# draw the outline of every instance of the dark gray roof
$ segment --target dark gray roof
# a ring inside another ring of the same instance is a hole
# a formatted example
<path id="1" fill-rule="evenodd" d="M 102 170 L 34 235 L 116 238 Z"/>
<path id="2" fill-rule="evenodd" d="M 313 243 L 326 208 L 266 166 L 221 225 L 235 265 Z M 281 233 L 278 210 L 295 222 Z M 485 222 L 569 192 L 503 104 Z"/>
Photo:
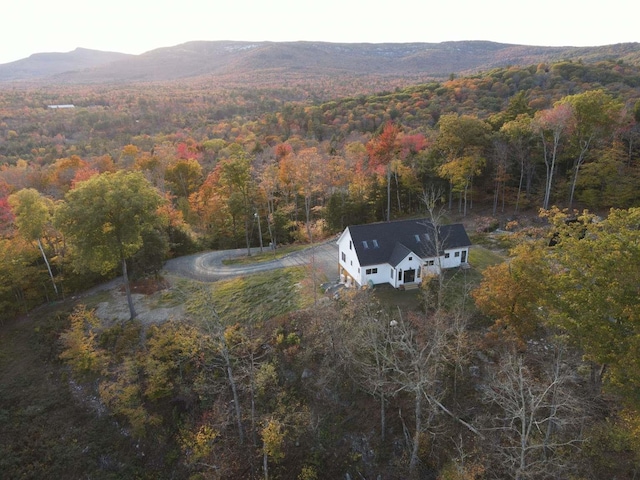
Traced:
<path id="1" fill-rule="evenodd" d="M 423 258 L 428 258 L 436 256 L 434 239 L 436 238 L 435 229 L 432 223 L 425 219 L 415 219 L 350 226 L 348 228 L 361 266 L 388 263 L 395 266 L 411 252 Z M 471 246 L 471 242 L 462 224 L 452 224 L 439 226 L 440 254 L 446 250 Z"/>
<path id="2" fill-rule="evenodd" d="M 408 255 L 412 252 L 409 248 L 398 242 L 395 246 L 387 262 L 394 267 L 395 267 Z"/>

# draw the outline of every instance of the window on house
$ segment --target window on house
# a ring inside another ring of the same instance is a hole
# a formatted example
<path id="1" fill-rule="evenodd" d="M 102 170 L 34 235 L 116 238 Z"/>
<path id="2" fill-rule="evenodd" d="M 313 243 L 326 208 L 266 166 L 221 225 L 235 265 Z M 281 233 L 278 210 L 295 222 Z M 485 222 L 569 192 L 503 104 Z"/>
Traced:
<path id="1" fill-rule="evenodd" d="M 367 241 L 362 241 L 362 242 L 364 249 L 368 249 L 369 247 Z"/>
<path id="2" fill-rule="evenodd" d="M 418 268 L 417 271 L 417 273 L 416 273 L 418 280 L 421 276 L 421 274 L 422 268 Z"/>
<path id="3" fill-rule="evenodd" d="M 379 248 L 379 245 L 376 239 L 374 239 L 373 241 L 372 239 L 373 247 L 375 248 Z"/>
<path id="4" fill-rule="evenodd" d="M 412 259 L 414 258 L 410 256 L 408 259 L 410 261 L 414 260 Z"/>
<path id="5" fill-rule="evenodd" d="M 353 261 L 350 261 L 350 265 L 353 266 Z"/>
<path id="6" fill-rule="evenodd" d="M 454 256 L 457 257 L 461 256 L 460 255 L 460 252 L 455 252 Z"/>
<path id="7" fill-rule="evenodd" d="M 434 260 L 430 260 L 427 262 L 428 266 L 433 266 L 434 264 Z"/>
<path id="8" fill-rule="evenodd" d="M 352 250 L 352 242 L 350 239 L 349 244 L 349 249 Z"/>
<path id="9" fill-rule="evenodd" d="M 377 274 L 378 270 L 377 268 L 373 268 L 369 269 L 366 269 L 366 274 L 369 275 L 373 274 Z"/>
<path id="10" fill-rule="evenodd" d="M 450 253 L 445 253 L 444 258 L 446 259 L 450 257 Z"/>
<path id="11" fill-rule="evenodd" d="M 394 274 L 394 269 L 392 268 L 390 268 L 390 278 L 392 278 L 393 280 Z"/>
<path id="12" fill-rule="evenodd" d="M 416 243 L 420 243 L 421 242 L 420 238 L 418 234 L 415 234 L 414 236 Z"/>
<path id="13" fill-rule="evenodd" d="M 402 270 L 398 270 L 398 280 L 401 280 L 402 276 Z"/>
<path id="14" fill-rule="evenodd" d="M 343 252 L 341 252 L 341 258 L 343 262 L 346 262 L 346 254 Z"/>

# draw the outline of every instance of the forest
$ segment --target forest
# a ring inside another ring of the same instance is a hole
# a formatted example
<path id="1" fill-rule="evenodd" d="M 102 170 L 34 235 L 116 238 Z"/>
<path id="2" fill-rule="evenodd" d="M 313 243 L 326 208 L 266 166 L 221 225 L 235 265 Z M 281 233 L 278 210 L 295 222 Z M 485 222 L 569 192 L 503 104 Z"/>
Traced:
<path id="1" fill-rule="evenodd" d="M 640 463 L 640 65 L 620 61 L 572 61 L 513 67 L 411 85 L 346 77 L 334 82 L 303 78 L 280 86 L 274 79 L 252 87 L 220 86 L 202 79 L 142 84 L 0 87 L 0 469 L 8 478 L 371 479 L 636 479 Z M 471 268 L 425 278 L 417 292 L 349 288 L 334 297 L 324 295 L 311 265 L 210 283 L 165 275 L 165 261 L 208 250 L 246 249 L 246 262 L 262 261 L 250 248 L 271 245 L 269 256 L 330 240 L 350 225 L 420 216 L 442 223 L 463 222 L 472 238 Z M 106 296 L 99 286 L 120 277 L 128 320 L 116 320 L 97 308 Z M 146 294 L 158 307 L 178 312 L 165 321 L 149 323 L 140 319 L 131 292 Z"/>

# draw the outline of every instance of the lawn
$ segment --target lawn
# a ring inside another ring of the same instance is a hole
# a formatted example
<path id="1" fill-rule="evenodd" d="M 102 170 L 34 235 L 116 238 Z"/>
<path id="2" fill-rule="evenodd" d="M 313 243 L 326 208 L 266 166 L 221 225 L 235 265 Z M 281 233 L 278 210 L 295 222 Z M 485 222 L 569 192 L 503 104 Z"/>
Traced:
<path id="1" fill-rule="evenodd" d="M 261 322 L 307 306 L 311 297 L 306 291 L 302 283 L 305 276 L 305 268 L 285 268 L 259 273 L 222 282 L 217 282 L 212 285 L 214 299 L 218 313 L 226 322 L 243 321 Z"/>
<path id="2" fill-rule="evenodd" d="M 482 273 L 487 267 L 498 264 L 504 261 L 505 257 L 494 251 L 479 245 L 473 245 L 469 253 L 469 269 L 452 269 L 445 272 L 445 285 L 449 293 L 448 297 L 452 304 L 457 302 L 477 286 L 482 278 Z M 374 287 L 375 295 L 383 304 L 393 308 L 399 307 L 404 310 L 421 309 L 422 293 L 420 289 L 403 291 L 384 284 Z"/>
<path id="3" fill-rule="evenodd" d="M 503 255 L 493 250 L 477 245 L 473 245 L 470 250 L 469 255 L 469 263 L 473 269 L 477 270 L 481 273 L 487 267 L 501 263 L 506 259 Z"/>

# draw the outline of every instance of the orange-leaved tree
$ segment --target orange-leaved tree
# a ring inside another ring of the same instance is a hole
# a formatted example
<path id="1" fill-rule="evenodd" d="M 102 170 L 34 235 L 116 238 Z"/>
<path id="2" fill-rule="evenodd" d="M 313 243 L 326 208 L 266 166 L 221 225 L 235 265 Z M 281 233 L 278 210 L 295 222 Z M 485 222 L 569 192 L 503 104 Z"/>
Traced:
<path id="1" fill-rule="evenodd" d="M 384 126 L 380 134 L 371 139 L 366 145 L 368 155 L 369 155 L 370 166 L 375 169 L 385 167 L 387 182 L 387 197 L 386 220 L 390 222 L 391 216 L 391 184 L 392 166 L 393 162 L 400 154 L 402 147 L 399 137 L 400 131 L 399 126 L 391 122 L 387 122 Z"/>

